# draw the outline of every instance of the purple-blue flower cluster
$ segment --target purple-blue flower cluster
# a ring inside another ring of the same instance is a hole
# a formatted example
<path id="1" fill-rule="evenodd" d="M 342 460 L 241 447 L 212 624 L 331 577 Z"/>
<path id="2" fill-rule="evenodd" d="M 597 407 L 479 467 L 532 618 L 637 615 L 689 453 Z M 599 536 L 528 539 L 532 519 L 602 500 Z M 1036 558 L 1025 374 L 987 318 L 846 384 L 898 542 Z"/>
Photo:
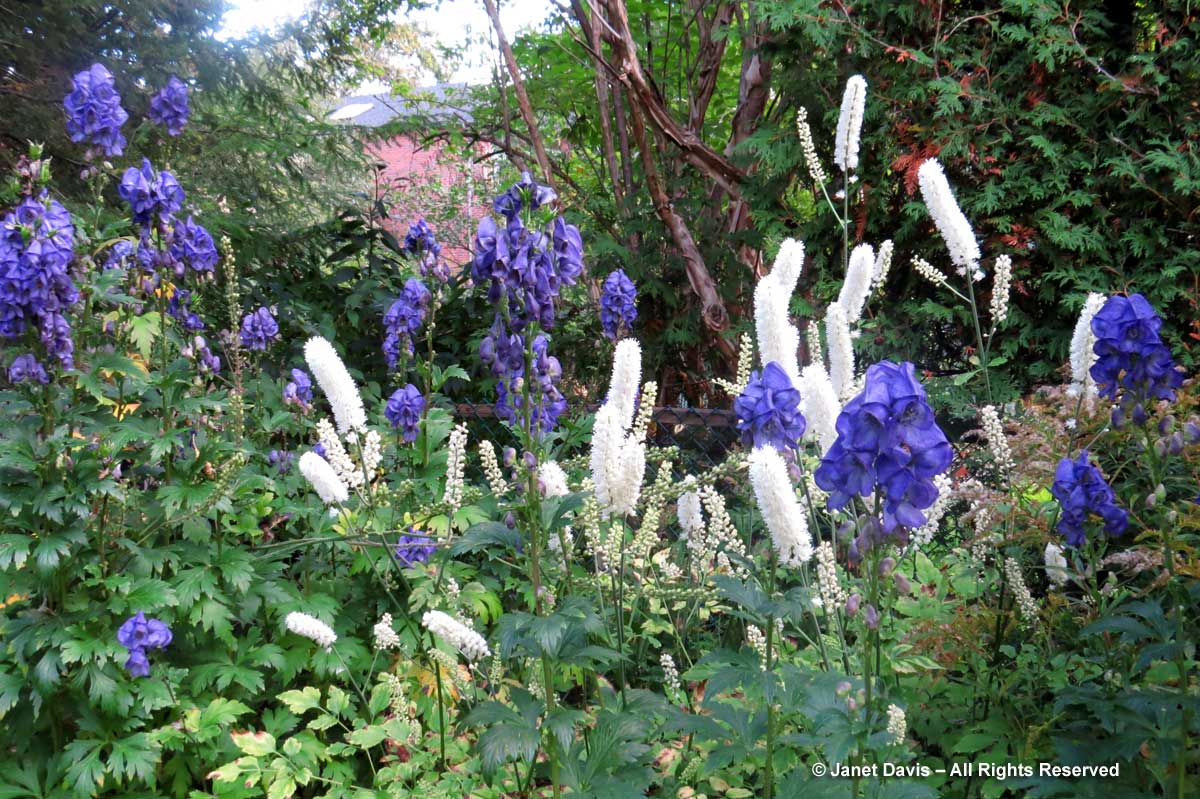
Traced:
<path id="1" fill-rule="evenodd" d="M 268 453 L 267 459 L 269 464 L 275 467 L 278 474 L 283 475 L 289 470 L 294 460 L 294 454 L 283 450 L 276 450 L 272 449 Z"/>
<path id="2" fill-rule="evenodd" d="M 636 302 L 637 296 L 636 287 L 621 268 L 612 272 L 605 280 L 600 303 L 600 312 L 602 328 L 605 336 L 613 340 L 618 339 L 622 331 L 629 331 L 637 317 Z"/>
<path id="3" fill-rule="evenodd" d="M 128 113 L 123 109 L 113 75 L 101 64 L 93 64 L 89 69 L 78 73 L 72 78 L 73 89 L 64 99 L 64 105 L 67 115 L 67 130 L 73 142 L 87 141 L 100 147 L 108 157 L 121 155 L 127 142 L 119 130 L 128 119 Z"/>
<path id="4" fill-rule="evenodd" d="M 261 307 L 243 317 L 240 333 L 241 344 L 248 349 L 261 351 L 267 349 L 268 345 L 279 336 L 279 327 L 270 310 L 265 307 Z"/>
<path id="5" fill-rule="evenodd" d="M 401 562 L 406 567 L 411 567 L 419 563 L 427 562 L 436 549 L 433 538 L 410 527 L 408 533 L 400 536 L 394 553 L 397 560 Z"/>
<path id="6" fill-rule="evenodd" d="M 800 411 L 800 393 L 793 386 L 787 374 L 777 362 L 767 363 L 762 372 L 752 372 L 750 380 L 746 387 L 734 402 L 734 409 L 744 445 L 756 447 L 768 445 L 782 451 L 796 448 L 806 429 L 806 422 Z"/>
<path id="7" fill-rule="evenodd" d="M 917 528 L 927 522 L 922 510 L 931 507 L 939 492 L 931 478 L 947 470 L 953 459 L 953 451 L 945 435 L 939 427 L 911 363 L 897 364 L 886 361 L 872 365 L 867 371 L 865 389 L 845 406 L 836 422 L 837 438 L 813 475 L 817 485 L 830 494 L 828 504 L 830 509 L 843 509 L 854 496 L 867 497 L 879 492 L 883 500 L 883 532 L 890 534 L 898 527 Z"/>
<path id="8" fill-rule="evenodd" d="M 385 409 L 385 415 L 393 428 L 401 430 L 404 440 L 411 443 L 416 440 L 419 432 L 421 417 L 425 408 L 426 402 L 419 389 L 411 383 L 404 387 L 396 390 L 387 401 Z"/>
<path id="9" fill-rule="evenodd" d="M 166 85 L 151 98 L 148 116 L 151 121 L 164 126 L 172 137 L 180 135 L 188 120 L 190 111 L 187 86 L 175 76 L 171 76 Z"/>
<path id="10" fill-rule="evenodd" d="M 401 294 L 391 305 L 384 316 L 385 339 L 383 343 L 383 349 L 388 367 L 394 368 L 401 352 L 413 353 L 413 339 L 423 323 L 426 308 L 430 299 L 430 293 L 421 280 L 410 277 L 406 282 Z"/>
<path id="11" fill-rule="evenodd" d="M 155 216 L 164 221 L 172 217 L 182 206 L 185 199 L 184 191 L 174 176 L 166 170 L 156 171 L 147 157 L 143 159 L 141 168 L 131 167 L 126 170 L 118 187 L 118 194 L 131 208 L 135 222 L 145 224 L 151 222 Z"/>
<path id="12" fill-rule="evenodd" d="M 440 283 L 445 283 L 450 277 L 448 264 L 441 258 L 442 246 L 437 240 L 432 227 L 422 218 L 411 224 L 404 241 L 403 252 L 411 256 L 417 261 L 420 273 L 424 277 L 432 277 Z"/>
<path id="13" fill-rule="evenodd" d="M 497 307 L 506 306 L 506 315 L 513 330 L 520 332 L 536 321 L 544 330 L 553 328 L 555 321 L 555 302 L 562 286 L 574 284 L 582 271 L 582 242 L 578 229 L 559 217 L 544 231 L 528 228 L 520 215 L 523 209 L 537 210 L 555 199 L 554 192 L 550 188 L 536 183 L 526 173 L 521 181 L 495 199 L 495 209 L 505 218 L 505 227 L 501 230 L 492 218 L 486 217 L 480 221 L 475 240 L 475 256 L 472 267 L 472 279 L 478 285 L 488 285 L 488 301 Z"/>
<path id="14" fill-rule="evenodd" d="M 1128 296 L 1116 295 L 1109 298 L 1092 319 L 1091 328 L 1096 340 L 1094 351 L 1097 358 L 1090 370 L 1100 395 L 1120 403 L 1120 411 L 1113 414 L 1118 423 L 1126 415 L 1131 415 L 1136 424 L 1143 424 L 1147 417 L 1146 404 L 1158 400 L 1174 400 L 1176 388 L 1182 384 L 1183 376 L 1174 363 L 1171 353 L 1160 337 L 1162 322 L 1146 299 L 1140 293 Z"/>
<path id="15" fill-rule="evenodd" d="M 489 334 L 480 343 L 480 358 L 497 378 L 497 400 L 495 405 L 497 416 L 507 421 L 524 423 L 525 400 L 523 394 L 526 387 L 525 360 L 526 335 L 518 333 L 509 333 L 498 316 Z M 562 373 L 560 361 L 549 353 L 549 342 L 545 334 L 537 334 L 531 342 L 532 372 L 528 384 L 530 403 L 529 417 L 532 429 L 544 432 L 552 431 L 567 404 L 557 385 Z"/>
<path id="16" fill-rule="evenodd" d="M 215 375 L 220 373 L 220 359 L 209 348 L 204 337 L 197 335 L 181 349 L 181 354 L 188 358 L 195 358 L 200 368 L 201 373 Z"/>
<path id="17" fill-rule="evenodd" d="M 173 636 L 168 626 L 159 619 L 146 619 L 144 613 L 140 611 L 123 623 L 117 633 L 117 641 L 129 651 L 129 657 L 124 665 L 133 677 L 144 677 L 150 675 L 150 667 L 146 652 L 148 648 L 162 649 L 171 643 Z"/>
<path id="18" fill-rule="evenodd" d="M 74 228 L 70 213 L 44 190 L 38 197 L 27 197 L 0 221 L 0 336 L 11 339 L 21 335 L 30 327 L 36 327 L 48 353 L 56 357 L 64 369 L 73 368 L 73 344 L 70 325 L 62 313 L 79 300 L 79 293 L 67 270 L 73 258 Z"/>
<path id="19" fill-rule="evenodd" d="M 1065 538 L 1068 545 L 1078 547 L 1086 542 L 1085 523 L 1090 513 L 1098 514 L 1104 521 L 1104 531 L 1110 535 L 1121 535 L 1128 526 L 1128 513 L 1118 506 L 1113 491 L 1097 467 L 1090 463 L 1088 451 L 1084 449 L 1076 459 L 1064 458 L 1058 464 L 1051 493 L 1061 506 L 1061 514 L 1056 528 Z"/>
<path id="20" fill-rule="evenodd" d="M 197 332 L 205 328 L 205 324 L 195 312 L 190 309 L 191 294 L 189 290 L 173 286 L 168 305 L 168 313 L 174 318 L 180 322 L 185 330 L 191 332 Z"/>
<path id="21" fill-rule="evenodd" d="M 313 398 L 311 378 L 303 369 L 293 368 L 291 372 L 291 380 L 285 385 L 283 393 L 283 401 L 285 405 L 295 405 L 306 411 L 312 403 Z"/>
<path id="22" fill-rule="evenodd" d="M 8 370 L 8 379 L 13 384 L 18 384 L 26 382 L 35 382 L 45 385 L 50 380 L 44 368 L 32 353 L 27 353 L 17 357 L 10 366 Z"/>
<path id="23" fill-rule="evenodd" d="M 186 220 L 175 219 L 169 250 L 170 256 L 181 266 L 185 264 L 198 272 L 212 272 L 219 258 L 213 238 L 207 229 L 194 221 L 193 217 L 189 215 Z M 182 276 L 181 268 L 177 265 L 176 274 Z"/>
<path id="24" fill-rule="evenodd" d="M 552 430 L 567 404 L 557 385 L 562 370 L 559 361 L 549 354 L 549 340 L 542 334 L 528 331 L 532 325 L 551 330 L 555 322 L 555 302 L 563 285 L 573 284 L 582 272 L 582 239 L 578 229 L 558 216 L 543 231 L 527 227 L 521 212 L 535 212 L 557 199 L 553 190 L 532 180 L 527 172 L 522 179 L 496 198 L 493 207 L 506 221 L 502 230 L 491 217 L 481 220 L 475 240 L 475 256 L 472 266 L 472 282 L 487 287 L 488 302 L 497 308 L 492 329 L 480 344 L 480 355 L 497 379 L 497 414 L 504 419 L 524 423 L 527 414 L 531 428 L 545 432 Z M 526 374 L 526 347 L 532 362 L 531 374 Z M 530 407 L 525 408 L 527 393 Z"/>

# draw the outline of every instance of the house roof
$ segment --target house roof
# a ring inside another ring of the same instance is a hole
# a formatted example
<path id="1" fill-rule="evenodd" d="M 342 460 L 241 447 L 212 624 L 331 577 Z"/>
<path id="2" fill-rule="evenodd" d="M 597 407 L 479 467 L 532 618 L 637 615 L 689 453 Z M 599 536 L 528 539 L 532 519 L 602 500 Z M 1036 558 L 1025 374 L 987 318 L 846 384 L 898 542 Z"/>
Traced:
<path id="1" fill-rule="evenodd" d="M 454 122 L 472 122 L 467 93 L 469 85 L 444 83 L 414 90 L 410 97 L 398 96 L 384 93 L 355 95 L 342 98 L 333 104 L 327 116 L 329 120 L 364 127 L 381 127 L 398 118 L 421 116 L 439 121 Z"/>

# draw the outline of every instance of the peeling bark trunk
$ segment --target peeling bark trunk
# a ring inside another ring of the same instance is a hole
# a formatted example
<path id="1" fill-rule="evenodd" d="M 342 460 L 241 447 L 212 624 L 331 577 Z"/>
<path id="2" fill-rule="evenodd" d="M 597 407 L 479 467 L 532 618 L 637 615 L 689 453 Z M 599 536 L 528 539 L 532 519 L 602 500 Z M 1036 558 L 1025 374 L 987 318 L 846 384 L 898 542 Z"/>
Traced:
<path id="1" fill-rule="evenodd" d="M 541 137 L 527 92 L 511 47 L 505 35 L 496 5 L 494 0 L 484 0 L 484 4 L 496 32 L 499 46 L 512 80 L 521 114 L 529 131 L 535 154 L 544 178 L 551 187 L 555 187 L 553 171 Z"/>

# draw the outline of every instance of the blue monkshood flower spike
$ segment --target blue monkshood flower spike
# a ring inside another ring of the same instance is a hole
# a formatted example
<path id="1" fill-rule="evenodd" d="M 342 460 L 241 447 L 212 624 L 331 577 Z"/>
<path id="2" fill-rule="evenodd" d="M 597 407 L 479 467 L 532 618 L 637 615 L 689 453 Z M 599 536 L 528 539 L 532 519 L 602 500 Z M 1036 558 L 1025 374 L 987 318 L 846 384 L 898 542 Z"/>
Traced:
<path id="1" fill-rule="evenodd" d="M 413 339 L 423 323 L 426 308 L 432 295 L 422 281 L 416 278 L 410 278 L 406 282 L 400 296 L 394 301 L 385 314 L 383 320 L 386 335 L 383 346 L 386 361 L 389 368 L 394 368 L 402 350 L 409 353 L 413 353 Z"/>
<path id="2" fill-rule="evenodd" d="M 171 76 L 166 85 L 151 99 L 148 116 L 151 121 L 166 127 L 170 136 L 179 136 L 188 121 L 190 111 L 187 86 L 175 76 Z"/>
<path id="3" fill-rule="evenodd" d="M 404 440 L 410 443 L 416 440 L 419 433 L 420 422 L 426 403 L 425 399 L 417 387 L 410 383 L 404 387 L 396 390 L 387 401 L 385 409 L 385 415 L 393 428 L 401 430 Z"/>
<path id="4" fill-rule="evenodd" d="M 1160 337 L 1162 322 L 1152 307 L 1141 294 L 1111 296 L 1091 320 L 1091 329 L 1096 338 L 1093 350 L 1097 358 L 1089 370 L 1100 395 L 1119 402 L 1120 415 L 1114 414 L 1114 422 L 1129 418 L 1137 425 L 1145 424 L 1148 418 L 1147 405 L 1159 400 L 1174 400 L 1177 388 L 1182 385 L 1183 375 L 1174 363 L 1171 353 Z"/>
<path id="5" fill-rule="evenodd" d="M 410 526 L 409 533 L 400 536 L 394 553 L 397 560 L 407 567 L 411 567 L 419 563 L 427 562 L 436 549 L 431 536 L 421 534 Z"/>
<path id="6" fill-rule="evenodd" d="M 261 351 L 266 349 L 270 342 L 277 338 L 279 333 L 279 327 L 271 312 L 265 307 L 260 307 L 259 309 L 246 315 L 243 319 L 240 334 L 241 344 L 248 349 Z"/>
<path id="7" fill-rule="evenodd" d="M 73 90 L 64 98 L 64 105 L 67 115 L 67 131 L 73 142 L 87 141 L 101 148 L 108 157 L 121 155 L 127 142 L 119 130 L 127 120 L 128 115 L 121 105 L 121 99 L 115 87 L 114 77 L 103 65 L 93 64 L 89 69 L 78 73 L 72 79 Z"/>
<path id="8" fill-rule="evenodd" d="M 868 368 L 864 390 L 845 406 L 836 422 L 837 438 L 813 476 L 817 485 L 829 493 L 829 509 L 843 509 L 854 496 L 869 497 L 878 491 L 883 499 L 883 532 L 890 535 L 899 527 L 911 529 L 921 527 L 927 521 L 922 511 L 932 505 L 938 494 L 932 478 L 948 469 L 953 459 L 953 450 L 937 423 L 911 363 L 897 364 L 885 361 Z"/>
<path id="9" fill-rule="evenodd" d="M 749 383 L 734 402 L 734 409 L 742 441 L 746 446 L 756 447 L 768 445 L 782 451 L 796 448 L 806 429 L 806 422 L 799 409 L 800 393 L 793 387 L 789 377 L 779 364 L 773 361 L 767 364 L 761 372 L 752 372 Z"/>
<path id="10" fill-rule="evenodd" d="M 303 369 L 293 368 L 291 372 L 291 381 L 286 384 L 283 393 L 283 400 L 285 405 L 296 405 L 305 409 L 311 405 L 313 398 L 311 378 Z"/>
<path id="11" fill-rule="evenodd" d="M 611 273 L 604 281 L 600 304 L 601 325 L 605 336 L 615 341 L 622 331 L 629 331 L 637 317 L 636 303 L 637 295 L 635 286 L 623 270 L 619 269 Z"/>
<path id="12" fill-rule="evenodd" d="M 1098 468 L 1090 463 L 1088 451 L 1084 450 L 1077 459 L 1063 458 L 1058 464 L 1051 493 L 1061 506 L 1061 514 L 1056 528 L 1065 538 L 1067 544 L 1073 547 L 1082 546 L 1086 540 L 1085 524 L 1089 515 L 1094 513 L 1103 519 L 1105 532 L 1110 535 L 1121 535 L 1128 526 L 1128 513 L 1117 505 L 1114 493 Z"/>
<path id="13" fill-rule="evenodd" d="M 150 676 L 150 667 L 146 652 L 148 648 L 162 649 L 171 643 L 173 636 L 168 626 L 159 619 L 146 619 L 144 613 L 140 611 L 123 623 L 117 633 L 117 641 L 130 652 L 125 666 L 133 677 Z"/>
<path id="14" fill-rule="evenodd" d="M 131 208 L 135 222 L 146 225 L 156 216 L 165 221 L 171 218 L 182 206 L 185 200 L 184 191 L 174 176 L 166 170 L 156 171 L 147 158 L 143 158 L 141 168 L 131 167 L 126 170 L 118 187 L 118 194 Z"/>

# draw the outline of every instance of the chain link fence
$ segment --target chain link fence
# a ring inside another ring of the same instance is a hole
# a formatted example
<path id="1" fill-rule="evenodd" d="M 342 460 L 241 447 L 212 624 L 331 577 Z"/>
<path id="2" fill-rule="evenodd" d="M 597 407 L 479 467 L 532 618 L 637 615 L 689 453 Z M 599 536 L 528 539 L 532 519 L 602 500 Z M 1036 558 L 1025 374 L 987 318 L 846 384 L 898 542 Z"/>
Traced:
<path id="1" fill-rule="evenodd" d="M 675 447 L 680 455 L 674 460 L 677 476 L 702 472 L 723 462 L 729 452 L 739 446 L 735 415 L 731 410 L 684 407 L 658 407 L 653 412 L 647 437 L 649 445 L 660 448 Z M 466 421 L 475 440 L 489 439 L 499 448 L 518 445 L 513 431 L 497 416 L 493 404 L 457 403 L 453 410 L 456 421 Z M 586 414 L 596 409 L 585 406 L 583 412 L 560 420 L 562 437 L 558 445 L 560 460 L 587 453 Z"/>

